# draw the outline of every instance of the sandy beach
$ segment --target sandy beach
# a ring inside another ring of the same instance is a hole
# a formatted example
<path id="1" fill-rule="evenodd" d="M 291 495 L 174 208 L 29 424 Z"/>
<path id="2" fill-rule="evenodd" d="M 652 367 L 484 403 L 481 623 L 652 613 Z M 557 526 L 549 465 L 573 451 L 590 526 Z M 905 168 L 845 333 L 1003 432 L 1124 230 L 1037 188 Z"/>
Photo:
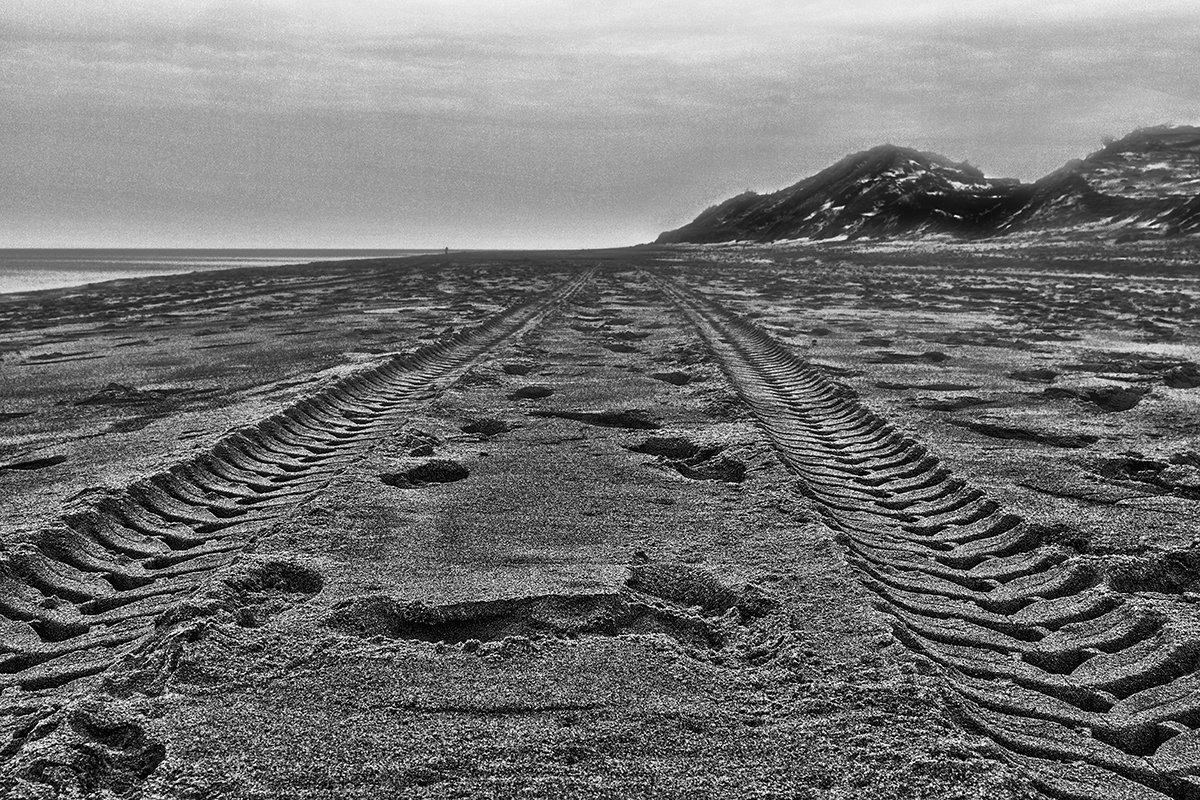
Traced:
<path id="1" fill-rule="evenodd" d="M 1 298 L 0 550 L 0 788 L 10 797 L 864 797 L 1185 797 L 1197 784 L 1190 677 L 1200 650 L 1195 505 L 1200 498 L 1199 278 L 1183 266 L 1193 254 L 1132 244 L 1098 254 L 1080 246 L 652 247 L 607 251 L 471 254 L 163 276 Z"/>

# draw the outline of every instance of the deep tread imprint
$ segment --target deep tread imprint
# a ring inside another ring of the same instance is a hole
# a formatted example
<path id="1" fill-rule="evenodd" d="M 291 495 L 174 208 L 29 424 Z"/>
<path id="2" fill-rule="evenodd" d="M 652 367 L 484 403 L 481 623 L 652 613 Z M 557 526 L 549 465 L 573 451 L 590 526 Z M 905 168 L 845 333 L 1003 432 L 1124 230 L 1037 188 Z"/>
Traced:
<path id="1" fill-rule="evenodd" d="M 875 593 L 900 642 L 945 667 L 954 704 L 965 722 L 999 743 L 1012 761 L 1026 767 L 1042 790 L 1059 797 L 1134 797 L 1200 800 L 1200 634 L 1182 624 L 1168 624 L 1101 586 L 1093 570 L 1043 542 L 1024 521 L 949 472 L 930 452 L 858 402 L 854 393 L 803 360 L 752 321 L 735 315 L 676 280 L 657 284 L 691 322 L 808 496 L 841 538 L 864 585 Z"/>

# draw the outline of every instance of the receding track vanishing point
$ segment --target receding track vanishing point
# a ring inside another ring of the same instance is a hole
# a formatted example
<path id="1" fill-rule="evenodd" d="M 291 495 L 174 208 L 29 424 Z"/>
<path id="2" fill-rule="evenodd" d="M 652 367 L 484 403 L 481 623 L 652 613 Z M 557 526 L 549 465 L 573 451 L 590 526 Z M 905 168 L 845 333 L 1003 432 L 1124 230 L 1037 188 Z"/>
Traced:
<path id="1" fill-rule="evenodd" d="M 833 381 L 763 330 L 678 281 L 660 280 L 657 285 L 691 323 L 827 525 L 836 531 L 861 582 L 873 592 L 901 642 L 944 669 L 949 700 L 964 722 L 990 737 L 1046 791 L 1058 798 L 1200 798 L 1200 629 L 1142 606 L 1137 597 L 1110 589 L 1091 565 L 1044 539 L 1040 531 L 952 473 L 928 450 L 861 404 L 849 388 Z M 265 527 L 316 493 L 401 426 L 409 416 L 503 343 L 531 329 L 592 279 L 589 272 L 445 340 L 354 374 L 256 424 L 224 436 L 210 450 L 99 499 L 0 552 L 0 687 L 47 690 L 105 670 L 155 629 L 156 620 L 250 548 Z"/>
<path id="2" fill-rule="evenodd" d="M 411 411 L 435 396 L 499 344 L 532 328 L 591 278 L 588 272 L 547 293 L 499 313 L 480 325 L 408 354 L 398 355 L 337 382 L 253 426 L 226 434 L 208 451 L 111 494 L 0 551 L 0 690 L 13 684 L 29 690 L 52 688 L 104 670 L 155 628 L 156 617 L 194 591 L 211 572 L 226 566 L 251 545 L 261 528 L 318 491 L 400 425 Z"/>
<path id="3" fill-rule="evenodd" d="M 835 382 L 750 321 L 733 314 L 676 281 L 660 281 L 660 287 L 692 323 L 807 494 L 839 536 L 862 582 L 875 593 L 899 640 L 945 669 L 951 702 L 965 721 L 1000 744 L 1007 758 L 1027 769 L 1042 789 L 1057 797 L 1197 800 L 1200 787 L 1200 630 L 1139 607 L 1136 598 L 1110 590 L 1090 566 L 1045 541 L 1035 528 L 953 474 L 924 447 L 860 404 L 851 389 Z"/>

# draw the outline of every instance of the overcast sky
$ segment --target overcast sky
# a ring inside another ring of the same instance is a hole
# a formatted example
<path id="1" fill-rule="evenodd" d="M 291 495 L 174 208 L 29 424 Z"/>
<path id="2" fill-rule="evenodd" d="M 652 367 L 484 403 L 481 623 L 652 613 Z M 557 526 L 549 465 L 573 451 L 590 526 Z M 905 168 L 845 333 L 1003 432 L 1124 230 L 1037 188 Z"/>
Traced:
<path id="1" fill-rule="evenodd" d="M 698 0 L 327 0 L 0 0 L 0 246 L 217 246 L 374 247 L 593 246 L 642 242 L 689 220 L 705 206 L 745 189 L 771 190 L 797 181 L 852 151 L 890 141 L 969 160 L 989 174 L 1032 179 L 1098 147 L 1102 136 L 1149 124 L 1200 121 L 1200 2 L 1193 0 L 837 0 L 739 3 Z"/>

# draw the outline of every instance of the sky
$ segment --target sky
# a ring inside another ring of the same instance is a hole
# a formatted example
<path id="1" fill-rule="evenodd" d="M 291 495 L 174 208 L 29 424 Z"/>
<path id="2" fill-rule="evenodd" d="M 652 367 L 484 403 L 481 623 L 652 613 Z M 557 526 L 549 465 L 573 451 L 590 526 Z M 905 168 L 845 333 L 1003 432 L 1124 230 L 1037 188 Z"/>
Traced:
<path id="1" fill-rule="evenodd" d="M 763 0 L 741 3 L 700 0 L 212 0 L 0 0 L 0 247 L 593 247 L 647 242 L 731 194 L 784 187 L 855 151 L 889 141 L 970 161 L 990 175 L 1034 179 L 1140 125 L 1200 122 L 1200 4 L 1194 0 Z"/>

